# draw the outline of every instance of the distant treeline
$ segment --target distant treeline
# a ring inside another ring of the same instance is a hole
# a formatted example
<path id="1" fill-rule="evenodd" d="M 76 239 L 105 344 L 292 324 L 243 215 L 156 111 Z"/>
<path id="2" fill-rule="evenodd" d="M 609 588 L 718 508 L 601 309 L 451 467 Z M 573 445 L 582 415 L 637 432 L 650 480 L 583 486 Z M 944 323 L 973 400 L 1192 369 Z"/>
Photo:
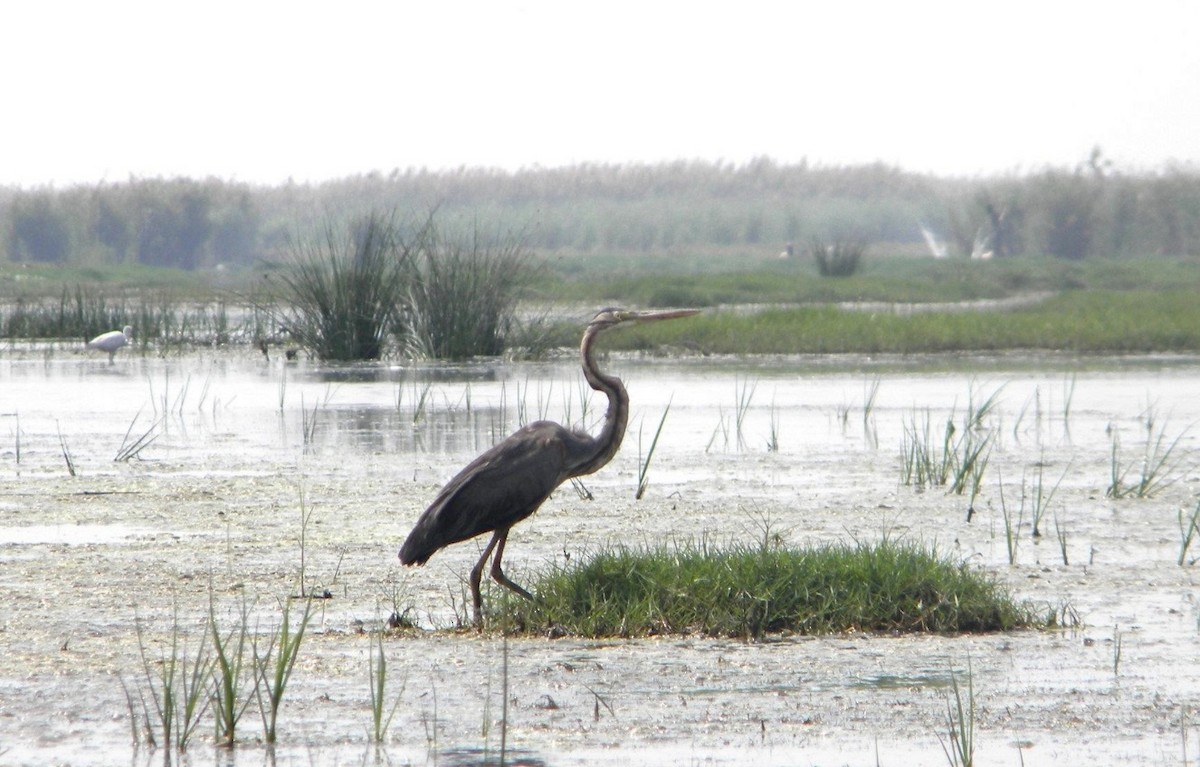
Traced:
<path id="1" fill-rule="evenodd" d="M 932 177 L 880 164 L 840 167 L 780 164 L 765 158 L 742 165 L 706 162 L 618 165 L 586 164 L 563 168 L 507 171 L 469 168 L 436 172 L 421 170 L 366 175 L 315 185 L 290 183 L 272 187 L 219 180 L 143 179 L 68 188 L 0 189 L 0 259 L 16 262 L 63 263 L 91 266 L 132 263 L 195 269 L 287 258 L 293 243 L 327 225 L 375 212 L 394 212 L 418 225 L 436 209 L 439 220 L 520 238 L 526 249 L 545 255 L 738 255 L 778 253 L 790 241 L 799 249 L 808 239 L 865 241 L 873 252 L 926 252 L 921 224 L 945 244 L 950 256 L 966 257 L 982 248 L 999 257 L 1048 254 L 1066 259 L 1163 255 L 1200 257 L 1200 173 L 1194 167 L 1171 167 L 1152 172 L 1127 173 L 1111 168 L 1097 152 L 1076 168 L 1049 168 L 1035 173 L 970 179 Z"/>

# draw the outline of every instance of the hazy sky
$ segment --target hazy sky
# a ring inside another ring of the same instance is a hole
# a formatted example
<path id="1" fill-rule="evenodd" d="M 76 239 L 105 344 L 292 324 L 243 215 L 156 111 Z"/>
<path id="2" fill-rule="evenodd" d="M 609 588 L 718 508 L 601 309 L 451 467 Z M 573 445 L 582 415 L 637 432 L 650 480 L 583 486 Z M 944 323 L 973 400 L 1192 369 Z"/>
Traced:
<path id="1" fill-rule="evenodd" d="M 0 15 L 0 185 L 57 186 L 151 176 L 215 177 L 253 182 L 308 181 L 410 167 L 494 166 L 509 169 L 579 163 L 698 159 L 743 162 L 756 156 L 826 165 L 882 161 L 911 170 L 970 175 L 1076 164 L 1097 144 L 1120 168 L 1154 169 L 1169 161 L 1200 163 L 1200 4 L 1192 0 L 1143 0 L 1139 2 L 770 2 L 456 2 L 449 0 L 354 2 L 40 0 L 5 4 Z"/>

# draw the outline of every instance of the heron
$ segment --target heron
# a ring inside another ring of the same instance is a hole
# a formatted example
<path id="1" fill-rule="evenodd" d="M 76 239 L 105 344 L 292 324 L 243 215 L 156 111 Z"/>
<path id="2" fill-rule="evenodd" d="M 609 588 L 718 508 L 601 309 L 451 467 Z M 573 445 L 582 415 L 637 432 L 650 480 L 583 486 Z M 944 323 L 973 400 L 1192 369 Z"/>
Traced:
<path id="1" fill-rule="evenodd" d="M 108 352 L 110 364 L 113 360 L 116 352 L 123 346 L 132 341 L 133 328 L 127 324 L 122 330 L 106 332 L 87 342 L 86 348 Z"/>
<path id="2" fill-rule="evenodd" d="M 620 378 L 600 371 L 594 357 L 595 343 L 602 333 L 620 326 L 687 317 L 700 313 L 697 309 L 638 311 L 607 307 L 596 314 L 585 329 L 580 346 L 583 376 L 591 388 L 607 395 L 608 407 L 603 425 L 597 437 L 546 420 L 529 423 L 477 457 L 449 481 L 419 518 L 398 553 L 403 565 L 423 565 L 441 548 L 487 533 L 493 534 L 469 576 L 475 627 L 482 627 L 482 601 L 480 585 L 485 564 L 493 553 L 490 574 L 495 581 L 521 597 L 532 600 L 532 594 L 506 576 L 501 565 L 510 528 L 533 514 L 559 485 L 571 478 L 596 472 L 610 461 L 618 450 L 625 434 L 629 411 L 629 397 Z"/>

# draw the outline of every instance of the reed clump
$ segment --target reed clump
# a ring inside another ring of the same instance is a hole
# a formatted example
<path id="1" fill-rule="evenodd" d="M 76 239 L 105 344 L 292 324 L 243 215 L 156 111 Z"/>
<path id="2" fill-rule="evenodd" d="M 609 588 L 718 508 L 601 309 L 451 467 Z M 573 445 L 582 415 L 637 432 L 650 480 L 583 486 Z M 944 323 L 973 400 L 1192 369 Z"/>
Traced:
<path id="1" fill-rule="evenodd" d="M 323 360 L 374 360 L 383 356 L 385 344 L 397 321 L 397 311 L 408 287 L 411 271 L 411 248 L 404 241 L 394 218 L 371 214 L 341 233 L 331 224 L 326 227 L 323 238 L 298 245 L 293 266 L 282 274 L 287 290 L 284 321 L 293 339 Z"/>
<path id="2" fill-rule="evenodd" d="M 517 328 L 517 300 L 535 272 L 531 256 L 523 249 L 517 236 L 487 237 L 477 226 L 469 235 L 454 235 L 433 224 L 432 219 L 415 242 L 410 275 L 402 309 L 403 328 L 406 350 L 411 356 L 458 361 L 475 356 L 497 356 L 503 353 Z"/>
<path id="3" fill-rule="evenodd" d="M 299 245 L 292 267 L 284 272 L 283 321 L 293 340 L 324 361 L 376 360 L 396 349 L 410 357 L 457 360 L 478 356 L 498 356 L 508 348 L 518 329 L 517 300 L 533 272 L 532 261 L 516 237 L 488 238 L 477 228 L 467 236 L 441 228 L 432 215 L 416 227 L 401 227 L 393 217 L 371 214 L 349 228 L 345 236 L 329 224 L 322 239 Z"/>
<path id="4" fill-rule="evenodd" d="M 817 236 L 810 240 L 808 251 L 816 264 L 820 275 L 824 277 L 849 277 L 859 270 L 867 245 L 862 241 L 847 241 L 839 240 L 829 244 Z"/>
<path id="5" fill-rule="evenodd" d="M 496 609 L 498 624 L 510 630 L 592 637 L 627 637 L 669 634 L 686 634 L 754 638 L 783 633 L 819 634 L 844 631 L 957 633 L 1000 631 L 1041 624 L 1031 606 L 1015 601 L 998 581 L 986 574 L 941 558 L 933 547 L 886 539 L 874 544 L 831 545 L 794 549 L 769 539 L 759 544 L 718 547 L 704 541 L 651 548 L 612 547 L 580 562 L 545 571 L 530 584 L 537 600 L 506 600 Z"/>

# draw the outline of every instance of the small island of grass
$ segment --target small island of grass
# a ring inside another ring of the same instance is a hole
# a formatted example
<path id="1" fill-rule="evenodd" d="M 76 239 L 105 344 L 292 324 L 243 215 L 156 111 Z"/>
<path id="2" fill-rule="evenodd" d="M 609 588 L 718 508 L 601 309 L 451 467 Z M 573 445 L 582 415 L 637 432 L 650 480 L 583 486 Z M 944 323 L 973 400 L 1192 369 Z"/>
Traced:
<path id="1" fill-rule="evenodd" d="M 1015 600 L 1001 583 L 988 574 L 940 557 L 933 547 L 886 539 L 874 544 L 834 544 L 792 549 L 775 543 L 715 547 L 702 542 L 637 549 L 619 547 L 603 551 L 580 562 L 540 573 L 527 584 L 538 597 L 533 601 L 506 598 L 492 605 L 491 624 L 509 631 L 594 638 L 697 634 L 711 636 L 754 638 L 786 633 L 821 634 L 851 631 L 890 633 L 930 632 L 935 633 L 992 632 L 1047 625 L 1032 606 Z"/>

